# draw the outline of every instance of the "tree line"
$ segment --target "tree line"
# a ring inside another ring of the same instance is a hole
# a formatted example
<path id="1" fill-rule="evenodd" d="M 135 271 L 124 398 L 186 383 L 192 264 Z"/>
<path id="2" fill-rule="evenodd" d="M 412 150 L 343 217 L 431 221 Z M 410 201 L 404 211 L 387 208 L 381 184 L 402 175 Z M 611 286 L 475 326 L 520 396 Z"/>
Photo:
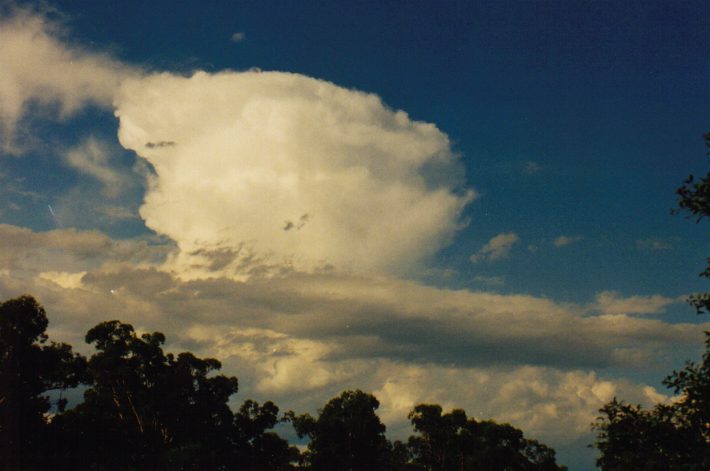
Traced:
<path id="1" fill-rule="evenodd" d="M 561 470 L 552 448 L 525 437 L 520 429 L 490 421 L 477 421 L 458 408 L 446 413 L 436 404 L 419 404 L 408 414 L 415 433 L 405 442 L 387 440 L 385 426 L 376 414 L 380 402 L 372 395 L 359 390 L 344 392 L 327 403 L 316 415 L 281 412 L 273 402 L 246 401 L 234 412 L 228 402 L 238 389 L 238 379 L 220 374 L 221 362 L 211 358 L 199 358 L 189 352 L 175 354 L 163 352 L 165 336 L 159 332 L 138 334 L 131 325 L 115 321 L 102 322 L 88 331 L 85 339 L 96 351 L 88 358 L 74 352 L 70 345 L 50 341 L 46 333 L 48 321 L 44 308 L 32 297 L 26 295 L 0 303 L 0 468 L 8 470 L 31 469 L 84 470 L 285 470 L 300 469 L 332 471 L 422 470 Z M 299 438 L 309 441 L 303 452 L 273 430 L 280 422 L 290 422 Z M 84 401 L 67 408 L 66 390 L 82 387 Z"/>
<path id="2" fill-rule="evenodd" d="M 593 426 L 597 433 L 596 447 L 601 451 L 597 463 L 603 470 L 616 471 L 639 469 L 654 471 L 677 470 L 698 471 L 710 469 L 710 332 L 706 332 L 706 350 L 699 363 L 689 361 L 680 371 L 674 371 L 664 379 L 663 384 L 669 388 L 675 396 L 669 404 L 658 404 L 650 410 L 615 398 L 600 410 L 600 414 Z M 698 222 L 710 217 L 710 173 L 697 179 L 691 174 L 676 191 L 678 207 L 672 213 L 685 213 Z M 688 300 L 698 314 L 710 312 L 710 292 L 691 295 Z M 710 257 L 706 269 L 700 273 L 701 277 L 710 278 Z M 710 132 L 704 135 L 706 147 L 710 150 Z"/>

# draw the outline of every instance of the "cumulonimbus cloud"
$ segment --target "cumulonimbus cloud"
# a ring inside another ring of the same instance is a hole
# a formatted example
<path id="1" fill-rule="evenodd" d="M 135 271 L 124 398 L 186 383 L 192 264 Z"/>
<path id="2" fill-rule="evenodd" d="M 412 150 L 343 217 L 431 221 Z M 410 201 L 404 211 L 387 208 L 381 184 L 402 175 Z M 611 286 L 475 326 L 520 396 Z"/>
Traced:
<path id="1" fill-rule="evenodd" d="M 174 261 L 176 267 L 206 268 L 213 263 L 209 254 L 232 252 L 233 260 L 219 262 L 223 273 L 238 271 L 245 258 L 254 257 L 308 271 L 329 266 L 346 270 L 400 273 L 424 261 L 449 240 L 460 225 L 460 212 L 474 197 L 473 191 L 457 188 L 441 174 L 455 173 L 458 163 L 446 135 L 432 124 L 410 120 L 405 112 L 388 109 L 376 95 L 345 89 L 324 81 L 286 72 L 226 72 L 217 74 L 197 73 L 188 78 L 164 73 L 124 82 L 116 101 L 120 143 L 150 162 L 156 170 L 140 212 L 148 227 L 175 240 L 181 251 Z"/>

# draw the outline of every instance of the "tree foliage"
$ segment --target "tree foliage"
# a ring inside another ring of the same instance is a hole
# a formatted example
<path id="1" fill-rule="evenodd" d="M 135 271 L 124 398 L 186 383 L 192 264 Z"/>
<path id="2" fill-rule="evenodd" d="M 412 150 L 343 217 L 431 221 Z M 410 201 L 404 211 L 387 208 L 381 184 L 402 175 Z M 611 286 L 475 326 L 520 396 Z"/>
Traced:
<path id="1" fill-rule="evenodd" d="M 308 446 L 307 461 L 313 470 L 332 470 L 373 471 L 387 469 L 389 445 L 385 435 L 385 427 L 375 412 L 380 403 L 373 395 L 358 391 L 344 391 L 340 396 L 330 400 L 320 412 L 318 418 L 314 418 L 308 414 L 297 416 L 291 413 L 291 420 L 300 438 L 308 436 L 311 440 Z"/>
<path id="2" fill-rule="evenodd" d="M 705 218 L 710 217 L 710 172 L 703 177 L 697 179 L 692 175 L 688 176 L 681 187 L 676 190 L 678 198 L 678 209 L 673 212 L 686 212 L 696 218 L 696 222 L 699 222 Z M 710 293 L 700 293 L 689 296 L 689 303 L 694 306 L 698 314 L 706 312 L 710 312 Z M 710 278 L 710 258 L 708 258 L 706 269 L 699 275 L 705 278 Z M 704 135 L 705 145 L 710 149 L 710 133 Z"/>
<path id="3" fill-rule="evenodd" d="M 96 351 L 89 359 L 73 353 L 69 345 L 49 342 L 45 332 L 48 324 L 44 309 L 31 297 L 25 296 L 0 303 L 0 469 L 200 470 L 283 471 L 298 469 L 338 471 L 403 471 L 484 469 L 489 470 L 558 470 L 552 449 L 523 437 L 522 432 L 510 426 L 468 419 L 461 409 L 442 415 L 439 405 L 419 405 L 409 414 L 416 433 L 407 443 L 387 440 L 384 425 L 376 413 L 380 403 L 373 395 L 359 390 L 345 392 L 327 402 L 316 417 L 290 412 L 281 417 L 275 403 L 245 400 L 235 413 L 229 406 L 230 399 L 237 391 L 237 378 L 220 375 L 221 362 L 211 358 L 199 358 L 187 351 L 176 355 L 164 352 L 165 336 L 159 332 L 137 334 L 132 326 L 118 321 L 103 322 L 88 331 L 85 339 Z M 274 431 L 280 422 L 290 421 L 300 439 L 308 439 L 308 450 L 302 454 Z M 51 402 L 47 393 L 81 386 L 84 400 L 69 409 L 63 399 Z"/>
<path id="4" fill-rule="evenodd" d="M 651 470 L 677 469 L 682 470 L 701 470 L 710 469 L 710 333 L 706 333 L 706 351 L 700 364 L 688 362 L 682 370 L 675 371 L 664 380 L 664 384 L 672 389 L 677 399 L 669 404 L 660 404 L 647 411 L 639 405 L 631 405 L 614 399 L 600 410 L 601 414 L 594 425 L 597 432 L 597 446 L 601 454 L 597 464 L 604 470 L 646 469 Z"/>
<path id="5" fill-rule="evenodd" d="M 49 342 L 45 332 L 48 325 L 48 320 L 44 309 L 31 296 L 23 296 L 0 303 L 0 454 L 0 466 L 6 469 L 32 468 L 40 465 L 38 459 L 47 444 L 46 415 L 50 410 L 51 405 L 48 393 L 53 390 L 62 390 L 77 386 L 84 378 L 86 363 L 84 358 L 74 353 L 69 345 Z M 58 410 L 62 410 L 66 403 L 60 399 L 55 405 Z"/>
<path id="6" fill-rule="evenodd" d="M 425 470 L 437 471 L 490 470 L 555 470 L 566 469 L 557 465 L 554 450 L 533 440 L 524 438 L 522 431 L 507 424 L 498 424 L 492 421 L 477 421 L 473 418 L 468 418 L 464 410 L 458 408 L 443 414 L 441 406 L 429 404 L 420 404 L 408 415 L 417 434 L 409 437 L 409 445 L 413 455 L 413 462 Z"/>

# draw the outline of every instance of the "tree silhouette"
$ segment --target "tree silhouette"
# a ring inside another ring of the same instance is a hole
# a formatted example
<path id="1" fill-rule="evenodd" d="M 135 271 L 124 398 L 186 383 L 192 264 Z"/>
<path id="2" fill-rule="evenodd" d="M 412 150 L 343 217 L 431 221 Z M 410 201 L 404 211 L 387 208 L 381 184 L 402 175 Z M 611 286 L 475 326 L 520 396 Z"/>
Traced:
<path id="1" fill-rule="evenodd" d="M 706 351 L 700 364 L 688 362 L 682 370 L 675 371 L 664 380 L 664 384 L 673 390 L 678 399 L 670 404 L 660 404 L 650 410 L 645 410 L 639 405 L 629 405 L 615 398 L 600 410 L 601 414 L 594 425 L 597 432 L 597 448 L 602 452 L 596 463 L 604 470 L 623 470 L 632 469 L 665 470 L 669 469 L 696 470 L 710 469 L 710 333 L 706 333 Z"/>
<path id="2" fill-rule="evenodd" d="M 698 180 L 692 175 L 688 176 L 681 187 L 676 190 L 678 197 L 678 209 L 673 212 L 685 212 L 689 213 L 696 218 L 696 222 L 700 222 L 703 218 L 710 217 L 710 172 Z M 693 294 L 689 298 L 690 304 L 694 306 L 698 314 L 706 312 L 710 312 L 710 293 Z M 706 269 L 700 273 L 701 277 L 710 278 L 710 258 L 708 258 Z M 704 135 L 705 145 L 710 149 L 710 133 Z"/>
<path id="3" fill-rule="evenodd" d="M 380 403 L 373 395 L 357 390 L 344 392 L 339 396 L 330 400 L 321 410 L 317 419 L 307 414 L 296 416 L 291 412 L 290 418 L 299 437 L 307 436 L 311 439 L 306 456 L 308 463 L 313 470 L 326 470 L 373 471 L 387 469 L 389 465 L 389 453 L 390 446 L 385 436 L 385 427 L 375 412 Z"/>
<path id="4" fill-rule="evenodd" d="M 557 465 L 554 450 L 533 440 L 525 439 L 521 431 L 507 424 L 498 424 L 492 421 L 477 422 L 474 418 L 467 418 L 465 411 L 461 409 L 455 409 L 443 415 L 441 406 L 434 404 L 420 404 L 408 415 L 417 434 L 409 437 L 409 446 L 413 456 L 413 462 L 428 471 L 491 470 L 554 470 L 567 469 Z"/>
<path id="5" fill-rule="evenodd" d="M 237 469 L 249 471 L 266 470 L 272 470 L 276 471 L 292 469 L 291 463 L 299 460 L 299 453 L 297 448 L 289 446 L 288 442 L 269 429 L 274 428 L 280 420 L 278 416 L 279 409 L 273 402 L 269 401 L 260 406 L 256 401 L 246 400 L 235 415 L 234 420 L 235 425 L 234 430 L 235 435 L 234 439 Z"/>
<path id="6" fill-rule="evenodd" d="M 220 375 L 207 376 L 222 365 L 215 359 L 200 359 L 189 353 L 165 354 L 161 347 L 165 340 L 164 334 L 156 332 L 138 337 L 131 325 L 111 321 L 99 324 L 87 333 L 86 341 L 95 345 L 97 352 L 89 360 L 90 387 L 84 392 L 84 401 L 74 409 L 58 416 L 54 421 L 67 439 L 57 460 L 71 467 L 122 469 L 220 469 L 227 466 L 231 449 L 230 439 L 234 416 L 226 403 L 237 390 L 237 378 Z"/>
<path id="7" fill-rule="evenodd" d="M 188 352 L 175 355 L 163 351 L 165 336 L 158 332 L 137 334 L 131 325 L 115 321 L 102 322 L 87 332 L 86 341 L 97 349 L 89 360 L 72 352 L 70 345 L 50 343 L 45 332 L 48 322 L 44 309 L 30 295 L 0 302 L 0 469 L 197 470 L 282 471 L 300 469 L 337 471 L 504 470 L 558 470 L 552 448 L 524 438 L 520 430 L 490 421 L 476 422 L 459 409 L 443 415 L 439 405 L 418 405 L 409 416 L 416 432 L 407 444 L 397 441 L 390 443 L 385 436 L 385 427 L 376 414 L 380 402 L 372 395 L 358 390 L 344 392 L 329 401 L 315 418 L 308 414 L 297 415 L 290 411 L 281 419 L 275 403 L 246 400 L 235 414 L 227 403 L 237 389 L 237 378 L 216 374 L 222 365 L 214 358 L 201 359 Z M 670 385 L 687 392 L 686 416 L 689 424 L 706 424 L 707 410 L 697 400 L 707 393 L 707 382 L 698 388 L 698 377 L 705 377 L 708 366 L 689 365 L 683 372 L 675 374 Z M 302 455 L 274 432 L 275 425 L 290 420 L 300 438 L 309 437 L 308 451 Z M 85 385 L 83 402 L 65 411 L 66 400 L 55 401 L 53 411 L 47 392 Z"/>
<path id="8" fill-rule="evenodd" d="M 44 309 L 32 296 L 22 296 L 0 303 L 0 468 L 15 470 L 42 466 L 48 442 L 47 415 L 51 406 L 47 393 L 52 390 L 62 390 L 75 387 L 84 379 L 86 363 L 84 358 L 72 352 L 71 346 L 49 342 L 45 332 L 49 322 Z M 58 410 L 62 410 L 67 402 L 60 399 L 55 405 Z"/>

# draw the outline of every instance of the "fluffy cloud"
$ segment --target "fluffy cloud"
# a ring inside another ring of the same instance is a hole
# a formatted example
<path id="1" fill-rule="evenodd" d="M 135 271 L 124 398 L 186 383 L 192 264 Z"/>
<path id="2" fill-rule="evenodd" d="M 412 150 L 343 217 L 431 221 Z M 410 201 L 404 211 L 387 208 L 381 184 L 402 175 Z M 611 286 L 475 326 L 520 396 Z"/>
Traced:
<path id="1" fill-rule="evenodd" d="M 136 73 L 133 69 L 104 55 L 90 52 L 63 42 L 61 28 L 35 12 L 15 9 L 11 15 L 0 19 L 0 119 L 0 134 L 3 152 L 20 153 L 31 137 L 17 125 L 27 116 L 29 108 L 37 107 L 44 112 L 63 118 L 69 117 L 87 105 L 92 104 L 109 108 L 112 104 L 114 93 L 119 83 L 126 77 Z"/>
<path id="2" fill-rule="evenodd" d="M 511 232 L 509 233 L 502 233 L 495 236 L 478 251 L 470 257 L 471 263 L 477 263 L 483 261 L 493 261 L 504 258 L 508 256 L 513 245 L 520 241 L 519 236 L 516 234 Z"/>
<path id="3" fill-rule="evenodd" d="M 119 141 L 152 164 L 156 170 L 140 212 L 148 227 L 175 240 L 181 250 L 172 262 L 177 269 L 211 266 L 211 254 L 231 254 L 232 260 L 221 259 L 222 272 L 240 276 L 244 261 L 256 258 L 305 270 L 333 267 L 347 271 L 400 273 L 418 265 L 448 241 L 459 226 L 460 211 L 474 196 L 472 191 L 460 191 L 444 176 L 456 174 L 458 165 L 446 135 L 431 124 L 410 120 L 405 112 L 388 110 L 375 95 L 344 89 L 330 83 L 295 74 L 270 72 L 257 72 L 208 74 L 201 71 L 188 78 L 163 73 L 125 82 L 116 101 L 120 122 Z"/>

